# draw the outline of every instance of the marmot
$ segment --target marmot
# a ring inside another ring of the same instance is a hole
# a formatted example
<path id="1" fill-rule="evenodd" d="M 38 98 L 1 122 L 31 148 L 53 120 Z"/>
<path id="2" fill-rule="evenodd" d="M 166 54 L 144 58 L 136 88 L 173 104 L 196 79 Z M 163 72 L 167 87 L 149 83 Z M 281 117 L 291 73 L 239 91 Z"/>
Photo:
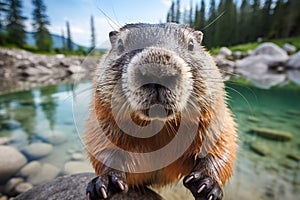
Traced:
<path id="1" fill-rule="evenodd" d="M 139 24 L 127 24 L 118 31 L 112 31 L 109 36 L 112 47 L 107 54 L 103 56 L 97 70 L 94 80 L 94 89 L 85 138 L 86 149 L 97 176 L 88 184 L 87 194 L 90 199 L 106 199 L 119 192 L 126 192 L 128 187 L 141 188 L 148 185 L 161 186 L 169 184 L 179 180 L 184 177 L 183 183 L 192 193 L 197 200 L 203 199 L 214 200 L 223 198 L 222 188 L 227 180 L 231 177 L 236 147 L 236 126 L 231 113 L 226 104 L 226 94 L 221 75 L 213 59 L 201 44 L 203 33 L 186 26 L 173 23 L 159 24 Z"/>

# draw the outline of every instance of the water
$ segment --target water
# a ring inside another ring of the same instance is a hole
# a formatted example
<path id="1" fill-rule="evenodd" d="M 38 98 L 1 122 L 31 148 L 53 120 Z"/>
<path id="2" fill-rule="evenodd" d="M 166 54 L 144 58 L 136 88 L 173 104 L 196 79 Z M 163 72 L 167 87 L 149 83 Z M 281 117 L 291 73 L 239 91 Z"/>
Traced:
<path id="1" fill-rule="evenodd" d="M 234 175 L 225 188 L 225 199 L 298 199 L 300 195 L 300 164 L 298 159 L 300 155 L 300 88 L 288 86 L 266 90 L 243 86 L 238 84 L 228 83 L 227 88 L 229 95 L 229 103 L 239 126 L 239 145 L 238 154 L 234 170 Z M 21 92 L 8 94 L 0 96 L 0 137 L 5 136 L 11 138 L 11 145 L 21 149 L 29 143 L 42 142 L 52 143 L 54 150 L 49 155 L 38 160 L 42 163 L 49 163 L 61 169 L 60 175 L 66 173 L 64 167 L 65 163 L 74 160 L 74 154 L 81 154 L 82 158 L 76 159 L 85 164 L 84 171 L 92 171 L 84 152 L 81 140 L 90 99 L 91 86 L 89 81 L 78 84 L 75 88 L 70 85 L 57 85 Z M 283 142 L 263 138 L 257 135 L 250 134 L 249 129 L 258 127 L 287 132 L 293 135 L 292 140 Z M 184 189 L 181 183 L 170 188 L 168 187 L 158 191 L 167 199 L 193 199 L 189 193 Z M 260 155 L 251 148 L 255 142 L 267 152 L 265 156 Z"/>

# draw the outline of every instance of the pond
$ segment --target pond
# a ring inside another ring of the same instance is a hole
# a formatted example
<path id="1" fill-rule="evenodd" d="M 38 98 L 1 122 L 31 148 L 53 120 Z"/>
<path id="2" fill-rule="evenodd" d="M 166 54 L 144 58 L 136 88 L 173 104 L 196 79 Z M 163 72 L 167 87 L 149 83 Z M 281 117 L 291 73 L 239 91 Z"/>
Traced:
<path id="1" fill-rule="evenodd" d="M 238 124 L 239 134 L 239 145 L 238 154 L 234 170 L 234 175 L 225 188 L 225 199 L 298 199 L 300 194 L 300 88 L 293 86 L 288 86 L 273 88 L 269 90 L 264 90 L 235 83 L 228 82 L 226 87 L 229 94 L 229 103 Z M 38 143 L 51 145 L 51 151 L 44 155 L 34 155 L 26 154 L 29 161 L 37 161 L 43 166 L 50 165 L 57 169 L 55 173 L 48 173 L 47 177 L 38 177 L 46 174 L 38 173 L 27 177 L 28 181 L 37 184 L 41 183 L 60 175 L 93 170 L 86 157 L 83 144 L 81 140 L 90 99 L 91 83 L 87 81 L 78 83 L 74 86 L 70 84 L 51 86 L 14 93 L 5 94 L 0 96 L 0 137 L 6 137 L 10 139 L 10 144 L 23 152 L 27 145 Z M 168 187 L 158 191 L 167 199 L 193 199 L 180 183 L 170 188 Z M 289 135 L 283 139 L 266 138 L 264 134 L 252 133 L 260 130 Z"/>

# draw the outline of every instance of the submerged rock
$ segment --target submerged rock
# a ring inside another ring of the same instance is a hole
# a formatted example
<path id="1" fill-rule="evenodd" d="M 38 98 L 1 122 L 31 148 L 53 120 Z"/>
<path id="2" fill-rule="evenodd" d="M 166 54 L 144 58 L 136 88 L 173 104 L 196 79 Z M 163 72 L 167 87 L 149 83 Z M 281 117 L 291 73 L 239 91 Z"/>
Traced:
<path id="1" fill-rule="evenodd" d="M 83 174 L 79 174 L 68 176 L 60 177 L 48 183 L 34 187 L 34 188 L 16 197 L 15 200 L 38 200 L 47 199 L 68 200 L 72 199 L 81 200 L 86 200 L 86 187 L 88 183 L 96 174 L 90 173 L 85 173 Z M 162 200 L 162 197 L 153 191 L 147 188 L 144 188 L 143 191 L 136 191 L 131 189 L 125 194 L 118 194 L 109 200 Z"/>
<path id="2" fill-rule="evenodd" d="M 18 172 L 21 168 L 23 166 L 27 163 L 27 160 L 23 154 L 22 154 L 16 149 L 12 147 L 8 146 L 0 146 L 0 182 L 4 182 L 5 181 L 12 176 Z"/>
<path id="3" fill-rule="evenodd" d="M 292 159 L 290 160 L 298 161 L 296 162 L 300 161 L 300 154 L 296 152 L 291 152 L 287 154 L 287 158 Z"/>
<path id="4" fill-rule="evenodd" d="M 52 180 L 58 176 L 60 172 L 60 169 L 57 167 L 53 165 L 49 164 L 44 164 L 38 172 L 34 175 L 29 177 L 28 180 L 31 184 L 36 185 L 44 183 Z"/>
<path id="5" fill-rule="evenodd" d="M 286 75 L 284 74 L 264 74 L 255 76 L 255 74 L 252 74 L 252 75 L 245 77 L 250 81 L 257 87 L 263 89 L 269 89 L 274 86 L 284 83 L 286 80 Z"/>
<path id="6" fill-rule="evenodd" d="M 79 173 L 88 172 L 92 172 L 94 171 L 91 166 L 87 163 L 79 161 L 72 161 L 65 163 L 64 168 L 64 174 L 69 175 Z"/>
<path id="7" fill-rule="evenodd" d="M 260 119 L 253 116 L 249 116 L 247 119 L 248 121 L 257 123 L 262 121 Z"/>
<path id="8" fill-rule="evenodd" d="M 292 139 L 293 137 L 293 135 L 291 133 L 283 131 L 269 129 L 267 128 L 251 128 L 250 131 L 250 133 L 258 134 L 257 135 L 268 139 L 284 141 L 288 141 Z"/>
<path id="9" fill-rule="evenodd" d="M 36 159 L 44 157 L 48 155 L 52 152 L 53 148 L 54 147 L 50 144 L 44 143 L 33 143 L 23 148 L 23 150 L 22 150 L 26 156 L 30 159 Z"/>
<path id="10" fill-rule="evenodd" d="M 262 156 L 267 156 L 271 155 L 271 151 L 270 150 L 266 145 L 267 144 L 257 141 L 253 142 L 250 145 L 251 150 L 252 150 L 256 153 Z"/>
<path id="11" fill-rule="evenodd" d="M 33 176 L 40 171 L 42 166 L 40 162 L 36 161 L 33 161 L 29 163 L 23 167 L 20 171 L 20 175 L 23 177 L 28 177 Z"/>

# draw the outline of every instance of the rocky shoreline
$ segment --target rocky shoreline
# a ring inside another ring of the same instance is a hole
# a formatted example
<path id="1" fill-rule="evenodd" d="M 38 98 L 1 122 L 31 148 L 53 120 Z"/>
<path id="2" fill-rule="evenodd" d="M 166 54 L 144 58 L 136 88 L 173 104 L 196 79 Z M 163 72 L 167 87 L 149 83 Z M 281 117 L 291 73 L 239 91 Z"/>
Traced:
<path id="1" fill-rule="evenodd" d="M 253 84 L 257 87 L 264 89 L 268 89 L 272 87 L 277 85 L 281 85 L 292 82 L 300 86 L 300 51 L 296 53 L 296 47 L 290 44 L 285 44 L 282 49 L 277 45 L 273 43 L 267 42 L 263 43 L 253 50 L 249 50 L 246 54 L 239 51 L 232 52 L 231 50 L 226 47 L 222 47 L 219 52 L 219 54 L 214 57 L 217 64 L 221 70 L 226 80 L 233 76 L 236 77 L 244 77 Z"/>
<path id="2" fill-rule="evenodd" d="M 14 92 L 32 88 L 62 83 L 67 83 L 74 82 L 85 79 L 90 79 L 92 73 L 97 65 L 98 59 L 92 56 L 81 57 L 79 56 L 66 56 L 62 54 L 52 55 L 54 56 L 47 55 L 35 54 L 22 50 L 0 48 L 0 84 L 1 86 L 0 93 Z"/>

